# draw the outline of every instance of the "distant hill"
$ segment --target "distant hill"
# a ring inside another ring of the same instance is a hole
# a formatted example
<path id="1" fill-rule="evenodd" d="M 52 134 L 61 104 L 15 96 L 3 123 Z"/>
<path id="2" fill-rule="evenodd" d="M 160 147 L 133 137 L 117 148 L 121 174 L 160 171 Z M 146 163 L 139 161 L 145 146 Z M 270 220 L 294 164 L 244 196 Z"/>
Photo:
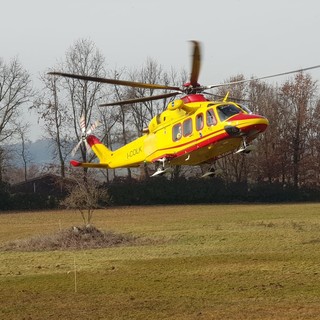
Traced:
<path id="1" fill-rule="evenodd" d="M 32 162 L 39 164 L 51 163 L 53 162 L 52 158 L 53 154 L 53 149 L 51 141 L 48 139 L 42 139 L 31 143 L 29 146 L 29 154 L 30 152 Z"/>
<path id="2" fill-rule="evenodd" d="M 34 142 L 30 142 L 26 145 L 27 151 L 27 155 L 30 162 L 35 164 L 42 165 L 50 163 L 54 163 L 53 158 L 53 149 L 52 144 L 50 139 L 39 139 Z M 16 166 L 22 166 L 21 151 L 21 144 L 14 144 L 6 147 L 10 151 L 11 157 L 14 162 Z"/>
<path id="3" fill-rule="evenodd" d="M 30 163 L 38 165 L 53 164 L 58 164 L 57 160 L 53 161 L 54 150 L 53 143 L 51 139 L 40 139 L 33 142 L 29 142 L 26 147 L 29 161 L 29 165 Z M 11 157 L 17 167 L 24 165 L 21 158 L 21 144 L 16 143 L 18 144 L 8 145 L 6 147 L 9 151 L 10 149 Z M 70 149 L 75 145 L 75 142 L 71 142 Z M 116 149 L 122 145 L 114 144 Z M 74 158 L 77 159 L 77 154 Z M 66 160 L 70 160 L 68 157 Z"/>

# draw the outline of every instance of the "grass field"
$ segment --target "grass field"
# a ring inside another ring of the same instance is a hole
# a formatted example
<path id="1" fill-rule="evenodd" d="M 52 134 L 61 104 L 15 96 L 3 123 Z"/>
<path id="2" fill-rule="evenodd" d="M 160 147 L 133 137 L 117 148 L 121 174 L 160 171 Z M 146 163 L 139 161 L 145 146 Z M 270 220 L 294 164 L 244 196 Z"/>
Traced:
<path id="1" fill-rule="evenodd" d="M 194 319 L 320 319 L 320 204 L 288 204 L 282 205 L 207 205 L 116 208 L 94 212 L 93 224 L 100 229 L 135 235 L 152 240 L 141 245 L 90 250 L 71 251 L 27 252 L 0 251 L 0 319 Z M 81 225 L 81 216 L 73 212 L 52 211 L 31 213 L 0 214 L 0 246 L 12 240 L 29 238 L 38 235 L 46 235 L 74 225 Z"/>

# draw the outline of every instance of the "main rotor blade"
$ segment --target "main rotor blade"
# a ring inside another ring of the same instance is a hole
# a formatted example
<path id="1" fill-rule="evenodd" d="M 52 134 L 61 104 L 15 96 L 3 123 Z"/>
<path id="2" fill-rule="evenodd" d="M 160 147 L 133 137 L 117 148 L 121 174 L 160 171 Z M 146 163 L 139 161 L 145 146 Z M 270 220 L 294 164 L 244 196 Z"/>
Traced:
<path id="1" fill-rule="evenodd" d="M 47 74 L 52 75 L 61 76 L 69 78 L 96 82 L 103 83 L 126 86 L 142 88 L 153 89 L 173 90 L 177 91 L 181 90 L 179 87 L 163 85 L 155 84 L 150 84 L 138 82 L 121 80 L 113 79 L 109 79 L 105 78 L 88 76 L 72 74 L 60 72 L 50 72 Z"/>
<path id="2" fill-rule="evenodd" d="M 103 107 L 108 106 L 123 105 L 127 104 L 131 104 L 141 102 L 143 102 L 157 100 L 165 98 L 167 98 L 175 96 L 181 93 L 182 92 L 175 92 L 171 93 L 152 96 L 126 100 L 110 103 L 100 104 L 99 106 Z"/>
<path id="3" fill-rule="evenodd" d="M 199 42 L 195 41 L 192 41 L 194 47 L 193 48 L 192 65 L 190 81 L 191 85 L 194 87 L 198 86 L 198 80 L 200 69 L 201 61 L 200 46 Z"/>
<path id="4" fill-rule="evenodd" d="M 204 89 L 208 89 L 226 86 L 238 84 L 243 83 L 251 82 L 253 81 L 265 79 L 287 75 L 301 72 L 318 68 L 320 68 L 320 65 L 315 65 L 317 66 L 313 66 L 296 70 L 275 74 L 266 76 L 253 78 L 230 82 L 228 83 L 219 84 L 207 86 L 204 87 Z"/>
<path id="5" fill-rule="evenodd" d="M 225 95 L 220 95 L 207 92 L 202 92 L 205 94 L 211 96 L 215 99 L 216 98 L 220 99 L 224 99 L 225 97 Z M 242 99 L 228 96 L 228 99 L 232 101 L 239 102 L 250 102 L 251 100 L 246 99 Z"/>

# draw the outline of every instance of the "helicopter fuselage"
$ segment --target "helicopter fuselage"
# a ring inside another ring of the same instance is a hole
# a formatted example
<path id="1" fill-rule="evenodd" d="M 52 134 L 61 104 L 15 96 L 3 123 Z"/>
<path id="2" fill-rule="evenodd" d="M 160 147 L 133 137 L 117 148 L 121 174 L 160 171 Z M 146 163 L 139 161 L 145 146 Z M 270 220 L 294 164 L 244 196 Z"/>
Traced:
<path id="1" fill-rule="evenodd" d="M 148 127 L 145 131 L 144 135 L 114 151 L 104 151 L 105 146 L 94 136 L 88 136 L 87 141 L 100 159 L 99 167 L 113 168 L 136 167 L 143 163 L 165 162 L 171 165 L 196 165 L 207 162 L 211 162 L 240 148 L 244 140 L 249 143 L 257 137 L 261 132 L 265 131 L 269 123 L 265 117 L 253 114 L 236 103 L 227 101 L 208 101 L 201 95 L 187 95 L 184 99 L 171 101 L 166 110 L 151 120 Z"/>

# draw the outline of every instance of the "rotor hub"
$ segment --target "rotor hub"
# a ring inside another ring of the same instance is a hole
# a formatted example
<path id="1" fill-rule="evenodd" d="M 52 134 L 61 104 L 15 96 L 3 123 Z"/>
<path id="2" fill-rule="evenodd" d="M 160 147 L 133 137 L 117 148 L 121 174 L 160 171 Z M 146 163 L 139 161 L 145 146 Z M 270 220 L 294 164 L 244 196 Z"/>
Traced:
<path id="1" fill-rule="evenodd" d="M 194 84 L 190 83 L 192 82 L 188 82 L 184 84 L 183 85 L 183 92 L 187 93 L 188 94 L 194 94 L 202 92 L 203 90 L 202 86 L 197 82 Z"/>
<path id="2" fill-rule="evenodd" d="M 200 84 L 197 82 L 194 87 L 194 84 L 193 86 L 191 82 L 186 82 L 188 83 L 183 84 L 183 87 L 188 88 L 190 87 L 195 88 L 200 87 Z"/>

